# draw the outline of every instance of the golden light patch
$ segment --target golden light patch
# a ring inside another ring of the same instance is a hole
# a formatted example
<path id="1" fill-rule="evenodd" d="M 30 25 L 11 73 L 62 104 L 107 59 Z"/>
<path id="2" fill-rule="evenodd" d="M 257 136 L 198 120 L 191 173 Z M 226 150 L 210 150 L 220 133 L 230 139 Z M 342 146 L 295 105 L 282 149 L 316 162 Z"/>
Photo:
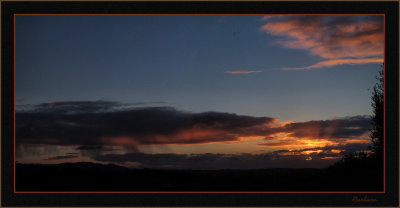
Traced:
<path id="1" fill-rule="evenodd" d="M 348 139 L 347 138 L 346 143 L 369 143 L 372 142 L 368 139 Z"/>
<path id="2" fill-rule="evenodd" d="M 238 137 L 238 140 L 241 141 L 257 140 L 261 140 L 265 137 L 263 136 L 246 136 L 242 137 Z"/>
<path id="3" fill-rule="evenodd" d="M 322 150 L 306 150 L 308 151 L 303 151 L 300 153 L 307 155 L 314 153 L 320 153 L 324 151 Z"/>
<path id="4" fill-rule="evenodd" d="M 339 143 L 335 141 L 331 141 L 326 139 L 315 140 L 311 139 L 304 139 L 300 141 L 295 142 L 297 143 L 292 144 L 292 148 L 300 149 L 309 148 L 316 148 L 321 147 L 338 145 Z"/>
<path id="5" fill-rule="evenodd" d="M 334 153 L 339 153 L 343 150 L 340 150 L 332 149 L 331 152 Z"/>
<path id="6" fill-rule="evenodd" d="M 323 157 L 325 158 L 320 158 L 323 159 L 340 159 L 342 157 Z"/>

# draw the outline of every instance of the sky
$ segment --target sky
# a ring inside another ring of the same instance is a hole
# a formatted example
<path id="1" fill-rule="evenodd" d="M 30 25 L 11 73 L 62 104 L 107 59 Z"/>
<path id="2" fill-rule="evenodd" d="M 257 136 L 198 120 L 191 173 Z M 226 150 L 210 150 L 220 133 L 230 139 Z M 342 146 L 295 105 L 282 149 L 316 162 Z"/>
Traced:
<path id="1" fill-rule="evenodd" d="M 16 142 L 16 160 L 25 163 L 53 163 L 86 161 L 117 164 L 132 167 L 211 169 L 228 168 L 305 167 L 324 167 L 336 161 L 345 153 L 368 149 L 371 109 L 371 92 L 384 59 L 384 24 L 382 15 L 109 15 L 40 15 L 17 15 L 15 40 Z"/>

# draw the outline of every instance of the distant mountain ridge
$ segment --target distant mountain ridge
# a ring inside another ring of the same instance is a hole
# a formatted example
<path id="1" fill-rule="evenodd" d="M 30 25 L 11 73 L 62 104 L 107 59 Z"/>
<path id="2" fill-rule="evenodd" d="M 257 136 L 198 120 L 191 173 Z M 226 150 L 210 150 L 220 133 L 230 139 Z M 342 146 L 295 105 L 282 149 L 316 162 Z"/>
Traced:
<path id="1" fill-rule="evenodd" d="M 226 169 L 228 168 L 220 169 L 216 169 L 218 170 L 212 169 L 209 170 L 205 169 L 182 169 L 160 168 L 130 168 L 110 163 L 106 164 L 89 162 L 80 162 L 72 163 L 70 162 L 54 164 L 46 164 L 24 163 L 18 163 L 17 161 L 16 166 L 17 169 L 36 168 L 74 168 L 82 170 L 88 170 L 111 171 L 123 171 L 142 170 L 146 170 L 173 171 L 171 170 L 178 171 L 213 171 L 234 170 L 241 171 L 264 170 L 322 170 L 318 168 L 270 168 L 248 169 Z"/>
<path id="2" fill-rule="evenodd" d="M 35 168 L 74 168 L 82 170 L 90 170 L 109 171 L 128 171 L 132 169 L 126 167 L 113 164 L 104 164 L 88 162 L 81 162 L 71 163 L 67 162 L 69 163 L 49 164 L 32 164 L 16 163 L 16 167 L 18 171 L 18 169 Z"/>

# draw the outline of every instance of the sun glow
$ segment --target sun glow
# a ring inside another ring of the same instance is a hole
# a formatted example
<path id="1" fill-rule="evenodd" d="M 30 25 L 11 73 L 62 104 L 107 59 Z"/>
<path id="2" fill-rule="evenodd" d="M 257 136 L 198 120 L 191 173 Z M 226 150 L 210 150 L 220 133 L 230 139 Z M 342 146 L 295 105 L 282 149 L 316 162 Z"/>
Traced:
<path id="1" fill-rule="evenodd" d="M 307 155 L 309 155 L 313 153 L 320 153 L 324 151 L 322 150 L 306 150 L 308 151 L 303 151 L 300 153 Z"/>

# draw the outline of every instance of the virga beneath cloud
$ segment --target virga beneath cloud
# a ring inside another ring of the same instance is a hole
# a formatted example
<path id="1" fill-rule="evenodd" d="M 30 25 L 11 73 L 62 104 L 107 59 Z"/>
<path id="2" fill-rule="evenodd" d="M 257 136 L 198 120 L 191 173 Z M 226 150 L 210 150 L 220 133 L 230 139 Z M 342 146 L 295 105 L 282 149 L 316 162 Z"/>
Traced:
<path id="1" fill-rule="evenodd" d="M 196 113 L 181 111 L 171 107 L 137 107 L 116 102 L 96 101 L 88 102 L 59 102 L 34 105 L 29 109 L 16 109 L 16 141 L 18 158 L 29 157 L 36 152 L 29 149 L 57 147 L 56 149 L 64 149 L 64 154 L 58 151 L 48 154 L 40 153 L 41 161 L 53 162 L 71 160 L 78 160 L 82 157 L 89 158 L 93 161 L 106 162 L 113 162 L 124 165 L 131 164 L 142 165 L 139 167 L 152 167 L 163 168 L 174 161 L 174 168 L 192 168 L 196 167 L 209 168 L 225 167 L 230 168 L 283 167 L 296 165 L 285 160 L 290 158 L 301 161 L 312 159 L 339 159 L 343 153 L 351 151 L 365 150 L 369 142 L 368 135 L 370 127 L 370 118 L 366 116 L 357 116 L 324 120 L 297 122 L 292 121 L 280 122 L 276 118 L 247 116 L 220 112 L 210 112 Z M 195 155 L 177 154 L 144 153 L 140 152 L 138 147 L 152 145 L 197 145 L 213 143 L 224 143 L 227 149 L 230 145 L 239 145 L 243 142 L 247 143 L 254 139 L 254 147 L 263 148 L 269 148 L 270 152 L 262 154 L 227 154 L 222 148 L 219 154 L 209 154 L 203 153 Z M 78 151 L 79 155 L 75 153 L 69 151 Z"/>
<path id="2" fill-rule="evenodd" d="M 157 144 L 201 144 L 213 142 L 239 141 L 245 138 L 262 136 L 267 140 L 286 139 L 307 140 L 325 139 L 333 141 L 343 141 L 361 137 L 370 130 L 370 118 L 366 116 L 357 116 L 333 119 L 302 122 L 278 122 L 278 119 L 270 117 L 257 117 L 218 112 L 210 112 L 196 113 L 181 111 L 171 107 L 145 107 L 117 108 L 122 104 L 114 102 L 96 101 L 90 103 L 85 102 L 42 104 L 35 106 L 30 110 L 16 111 L 16 144 L 78 145 L 85 149 L 100 149 L 102 145 L 121 146 L 131 146 Z"/>

